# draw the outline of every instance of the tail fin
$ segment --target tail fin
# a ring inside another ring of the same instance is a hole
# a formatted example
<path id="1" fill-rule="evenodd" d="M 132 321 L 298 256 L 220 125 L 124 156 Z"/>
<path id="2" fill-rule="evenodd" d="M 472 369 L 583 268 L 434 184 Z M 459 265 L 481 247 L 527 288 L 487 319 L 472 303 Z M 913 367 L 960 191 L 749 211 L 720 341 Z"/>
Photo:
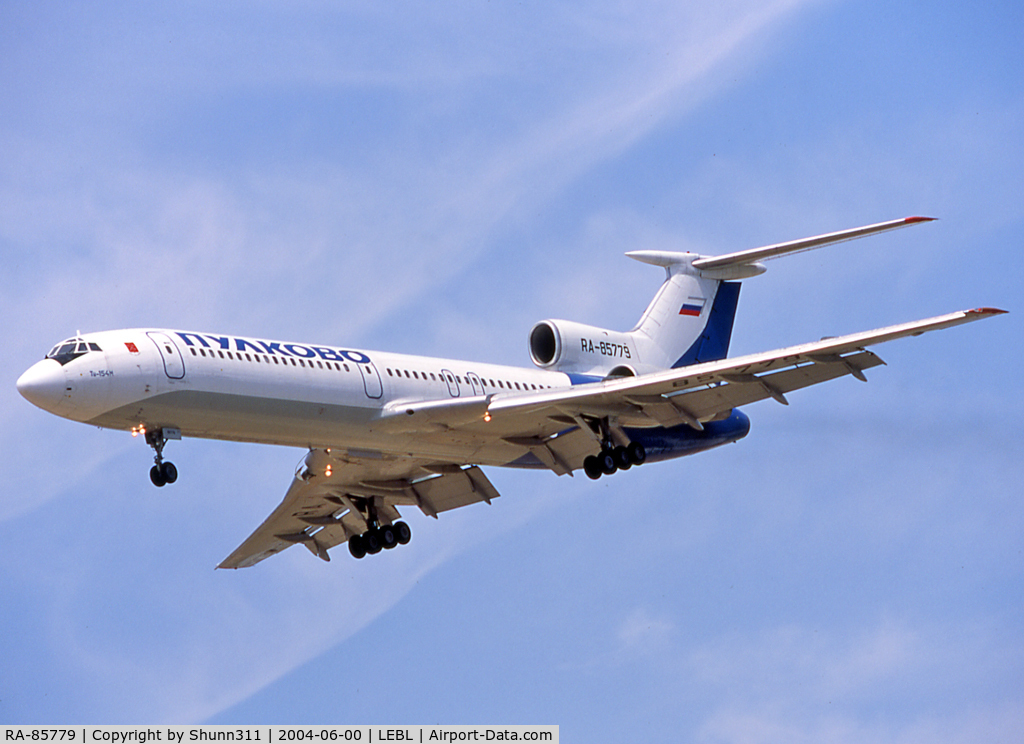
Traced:
<path id="1" fill-rule="evenodd" d="M 627 253 L 633 259 L 665 267 L 667 276 L 664 283 L 631 333 L 646 364 L 658 368 L 680 367 L 697 363 L 722 359 L 727 356 L 739 295 L 740 283 L 712 277 L 692 267 L 692 262 L 700 258 L 697 254 L 644 251 Z M 729 278 L 739 279 L 741 273 L 749 275 L 760 273 L 760 269 L 752 269 L 746 272 L 734 272 Z"/>
<path id="2" fill-rule="evenodd" d="M 631 333 L 645 362 L 664 368 L 675 367 L 722 359 L 727 356 L 739 295 L 739 280 L 758 275 L 766 271 L 761 261 L 930 221 L 929 217 L 908 217 L 900 219 L 720 256 L 702 256 L 697 254 L 660 251 L 635 251 L 625 254 L 639 261 L 664 267 L 667 274 L 666 280 L 637 325 Z"/>
<path id="3" fill-rule="evenodd" d="M 634 329 L 627 334 L 568 321 L 547 320 L 537 323 L 531 331 L 529 341 L 531 357 L 537 366 L 574 375 L 581 381 L 653 372 L 723 359 L 727 356 L 739 297 L 740 280 L 764 273 L 762 261 L 933 220 L 926 217 L 909 217 L 903 219 L 717 256 L 661 251 L 633 251 L 625 254 L 638 261 L 663 267 L 666 271 L 666 279 Z"/>

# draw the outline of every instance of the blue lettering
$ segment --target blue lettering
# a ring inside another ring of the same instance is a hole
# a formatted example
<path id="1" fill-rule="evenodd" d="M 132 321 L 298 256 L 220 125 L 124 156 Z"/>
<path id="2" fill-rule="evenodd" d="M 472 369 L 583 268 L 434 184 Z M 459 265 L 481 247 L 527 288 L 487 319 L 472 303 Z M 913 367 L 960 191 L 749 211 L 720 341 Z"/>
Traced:
<path id="1" fill-rule="evenodd" d="M 230 339 L 227 337 L 220 337 L 209 335 L 206 337 L 218 342 L 220 349 L 225 350 L 230 350 Z"/>
<path id="2" fill-rule="evenodd" d="M 358 364 L 367 364 L 371 362 L 370 358 L 361 352 L 345 350 L 340 352 L 344 357 Z"/>
<path id="3" fill-rule="evenodd" d="M 291 356 L 281 348 L 280 342 L 275 342 L 257 341 L 263 348 L 265 352 L 272 355 L 276 354 L 280 354 L 284 356 Z"/>
<path id="4" fill-rule="evenodd" d="M 324 347 L 312 347 L 315 352 L 323 359 L 329 361 L 344 361 L 344 358 L 335 351 Z"/>
<path id="5" fill-rule="evenodd" d="M 297 357 L 307 358 L 312 358 L 316 356 L 314 351 L 306 347 L 295 344 L 285 344 L 284 348 Z"/>
<path id="6" fill-rule="evenodd" d="M 195 338 L 204 348 L 209 348 L 209 345 L 201 335 L 195 333 L 177 332 L 175 333 L 185 342 L 188 347 L 194 346 L 193 342 L 190 337 Z"/>
<path id="7" fill-rule="evenodd" d="M 241 352 L 246 350 L 247 347 L 258 353 L 263 352 L 260 348 L 250 341 L 240 338 L 236 338 L 236 350 Z"/>

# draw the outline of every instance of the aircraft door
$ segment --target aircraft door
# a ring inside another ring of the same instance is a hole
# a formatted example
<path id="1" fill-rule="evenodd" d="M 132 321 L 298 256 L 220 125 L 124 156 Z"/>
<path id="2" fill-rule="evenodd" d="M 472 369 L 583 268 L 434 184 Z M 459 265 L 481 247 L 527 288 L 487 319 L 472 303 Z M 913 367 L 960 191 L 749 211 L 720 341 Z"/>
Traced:
<path id="1" fill-rule="evenodd" d="M 162 359 L 165 372 L 168 378 L 179 380 L 184 378 L 185 374 L 184 361 L 180 351 L 168 335 L 160 332 L 146 332 L 156 346 Z"/>
<path id="2" fill-rule="evenodd" d="M 466 376 L 472 388 L 473 395 L 484 395 L 484 387 L 482 381 L 476 373 L 468 372 Z"/>
<path id="3" fill-rule="evenodd" d="M 381 378 L 379 372 L 373 362 L 366 358 L 365 361 L 355 363 L 361 374 L 366 394 L 369 398 L 378 399 L 382 397 L 383 393 L 383 387 Z"/>
<path id="4" fill-rule="evenodd" d="M 460 393 L 459 385 L 456 376 L 450 370 L 442 369 L 441 372 L 448 386 L 449 393 L 451 397 L 459 397 Z"/>

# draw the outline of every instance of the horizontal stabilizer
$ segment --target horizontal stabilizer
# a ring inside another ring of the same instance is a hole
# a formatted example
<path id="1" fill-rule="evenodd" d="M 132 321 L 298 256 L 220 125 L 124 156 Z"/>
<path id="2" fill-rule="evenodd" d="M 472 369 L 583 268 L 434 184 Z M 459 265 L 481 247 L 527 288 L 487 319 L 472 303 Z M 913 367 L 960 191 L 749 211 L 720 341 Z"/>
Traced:
<path id="1" fill-rule="evenodd" d="M 733 267 L 753 264 L 760 261 L 817 248 L 905 227 L 919 223 L 932 221 L 936 218 L 922 217 L 905 218 L 798 240 L 766 246 L 714 257 L 699 257 L 692 262 L 693 267 L 700 270 L 718 270 Z"/>

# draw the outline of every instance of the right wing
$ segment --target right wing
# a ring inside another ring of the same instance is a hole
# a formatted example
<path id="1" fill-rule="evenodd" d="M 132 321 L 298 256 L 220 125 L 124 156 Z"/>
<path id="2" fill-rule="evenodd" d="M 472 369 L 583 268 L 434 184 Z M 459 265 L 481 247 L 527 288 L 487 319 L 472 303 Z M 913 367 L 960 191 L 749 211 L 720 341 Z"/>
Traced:
<path id="1" fill-rule="evenodd" d="M 391 524 L 400 517 L 397 505 L 415 505 L 429 516 L 480 501 L 489 502 L 500 495 L 480 469 L 406 458 L 363 458 L 317 449 L 307 453 L 281 504 L 270 515 L 218 568 L 238 568 L 249 567 L 295 544 L 301 544 L 323 560 L 329 560 L 328 549 L 366 531 L 374 513 L 381 524 Z"/>

